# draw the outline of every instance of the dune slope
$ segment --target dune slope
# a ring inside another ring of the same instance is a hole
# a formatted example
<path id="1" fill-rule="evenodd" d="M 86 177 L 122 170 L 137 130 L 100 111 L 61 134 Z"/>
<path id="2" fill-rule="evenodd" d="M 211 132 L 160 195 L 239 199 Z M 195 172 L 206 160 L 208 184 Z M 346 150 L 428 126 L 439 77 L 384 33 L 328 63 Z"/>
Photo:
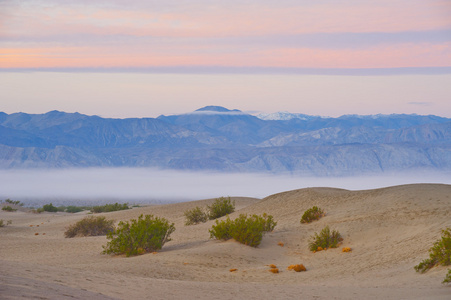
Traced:
<path id="1" fill-rule="evenodd" d="M 102 246 L 107 242 L 106 237 L 64 238 L 64 231 L 67 226 L 83 218 L 85 214 L 44 213 L 39 215 L 23 212 L 8 213 L 0 211 L 0 219 L 11 219 L 13 224 L 0 229 L 0 262 L 2 271 L 0 293 L 5 299 L 28 298 L 32 293 L 52 299 L 68 297 L 83 299 L 90 298 L 141 298 L 146 297 L 182 299 L 285 298 L 298 299 L 301 295 L 307 298 L 402 299 L 450 299 L 451 288 L 441 284 L 447 268 L 437 267 L 422 275 L 415 273 L 413 266 L 428 256 L 428 250 L 444 228 L 451 227 L 451 185 L 416 184 L 372 190 L 355 191 L 327 188 L 312 188 L 290 191 L 270 196 L 263 199 L 235 198 L 238 210 L 229 217 L 234 218 L 241 214 L 271 214 L 278 223 L 274 231 L 265 235 L 260 247 L 253 248 L 231 241 L 223 242 L 210 239 L 208 231 L 215 221 L 193 226 L 185 226 L 183 212 L 196 206 L 206 206 L 213 199 L 166 205 L 142 207 L 104 214 L 107 218 L 119 221 L 137 217 L 141 214 L 152 214 L 166 218 L 175 223 L 176 229 L 171 240 L 156 254 L 148 254 L 130 258 L 102 255 Z M 345 240 L 339 248 L 313 253 L 307 247 L 311 235 L 326 226 L 339 230 Z M 303 211 L 315 205 L 324 209 L 327 216 L 310 224 L 299 224 Z M 307 272 L 297 273 L 286 269 L 289 265 L 303 263 L 307 268 Z M 269 264 L 276 264 L 281 272 L 277 274 L 269 273 Z M 351 247 L 353 252 L 341 253 L 341 247 Z"/>

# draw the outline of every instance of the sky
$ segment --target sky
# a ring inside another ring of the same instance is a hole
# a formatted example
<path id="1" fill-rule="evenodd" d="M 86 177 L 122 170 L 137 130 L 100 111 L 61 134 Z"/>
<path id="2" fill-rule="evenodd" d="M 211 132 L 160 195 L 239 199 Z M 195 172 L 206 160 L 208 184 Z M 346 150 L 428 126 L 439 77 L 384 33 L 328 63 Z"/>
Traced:
<path id="1" fill-rule="evenodd" d="M 0 111 L 36 113 L 58 110 L 110 117 L 148 117 L 189 112 L 207 105 L 218 105 L 247 112 L 267 112 L 285 111 L 326 116 L 339 116 L 344 114 L 413 113 L 451 117 L 451 0 L 381 0 L 377 1 L 321 0 L 266 0 L 218 1 L 204 0 L 152 1 L 112 0 L 106 1 L 30 0 L 0 0 Z"/>

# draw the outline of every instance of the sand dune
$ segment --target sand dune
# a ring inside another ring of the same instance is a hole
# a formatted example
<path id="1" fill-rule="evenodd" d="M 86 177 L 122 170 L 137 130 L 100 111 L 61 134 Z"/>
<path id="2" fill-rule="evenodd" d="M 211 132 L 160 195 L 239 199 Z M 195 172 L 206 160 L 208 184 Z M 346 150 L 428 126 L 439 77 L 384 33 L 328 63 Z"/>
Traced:
<path id="1" fill-rule="evenodd" d="M 0 298 L 9 299 L 40 297 L 44 299 L 106 299 L 110 298 L 127 299 L 245 299 L 451 299 L 451 288 L 441 284 L 447 268 L 437 267 L 422 275 L 414 272 L 413 266 L 428 256 L 428 250 L 444 228 L 451 225 L 451 185 L 415 184 L 373 190 L 355 191 L 326 188 L 310 188 L 281 193 L 261 199 L 247 198 L 235 198 L 238 210 L 229 217 L 236 218 L 240 213 L 253 214 L 270 213 L 278 223 L 274 231 L 265 235 L 259 248 L 252 248 L 233 241 L 222 242 L 209 239 L 208 230 L 215 221 L 193 226 L 184 226 L 184 210 L 212 203 L 212 199 L 174 204 L 134 208 L 130 210 L 104 214 L 107 218 L 119 221 L 137 217 L 141 214 L 152 214 L 166 218 L 175 223 L 176 230 L 160 252 L 130 258 L 102 255 L 102 245 L 106 244 L 106 237 L 93 237 L 66 239 L 63 234 L 66 227 L 83 218 L 85 213 L 70 214 L 60 213 L 33 214 L 21 211 L 10 213 L 0 211 L 0 219 L 13 221 L 12 225 L 0 229 Z M 327 225 L 338 230 L 344 238 L 342 247 L 351 247 L 353 252 L 341 253 L 341 248 L 313 253 L 307 249 L 309 237 Z M 319 221 L 308 224 L 300 224 L 300 218 L 305 210 L 314 205 L 322 207 L 328 214 Z M 301 263 L 307 267 L 307 272 L 298 273 L 285 270 L 289 265 Z M 268 271 L 268 264 L 276 264 L 282 272 L 274 275 Z M 232 268 L 236 268 L 237 272 L 228 272 Z M 277 242 L 284 242 L 283 248 Z"/>

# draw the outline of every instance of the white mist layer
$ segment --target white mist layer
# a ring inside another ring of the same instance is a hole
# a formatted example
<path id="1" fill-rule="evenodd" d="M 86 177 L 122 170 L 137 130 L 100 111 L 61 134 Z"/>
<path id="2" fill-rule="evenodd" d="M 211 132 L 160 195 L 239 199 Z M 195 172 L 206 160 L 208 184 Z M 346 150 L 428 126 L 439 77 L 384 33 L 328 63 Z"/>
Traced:
<path id="1" fill-rule="evenodd" d="M 330 187 L 354 190 L 360 190 L 415 183 L 438 183 L 451 184 L 451 173 L 435 173 L 417 172 L 413 174 L 395 174 L 380 176 L 337 177 L 308 177 L 243 173 L 236 174 L 172 171 L 141 168 L 91 168 L 87 169 L 67 169 L 57 170 L 53 169 L 11 170 L 0 170 L 0 197 L 15 199 L 40 199 L 44 198 L 51 199 L 116 199 L 123 201 L 138 200 L 180 201 L 212 198 L 223 196 L 243 196 L 261 198 L 277 193 L 295 189 L 310 187 Z"/>

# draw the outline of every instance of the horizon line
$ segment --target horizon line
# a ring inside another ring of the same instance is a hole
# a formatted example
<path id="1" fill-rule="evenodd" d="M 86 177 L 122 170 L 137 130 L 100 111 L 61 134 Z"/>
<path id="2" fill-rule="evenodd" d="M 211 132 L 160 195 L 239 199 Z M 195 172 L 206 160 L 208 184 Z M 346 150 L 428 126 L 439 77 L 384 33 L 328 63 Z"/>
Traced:
<path id="1" fill-rule="evenodd" d="M 440 75 L 451 74 L 451 66 L 435 67 L 405 67 L 383 68 L 310 68 L 288 67 L 260 67 L 256 66 L 248 67 L 239 67 L 235 66 L 231 67 L 223 66 L 194 66 L 169 66 L 127 67 L 72 67 L 18 68 L 0 68 L 1 73 L 43 72 L 66 73 L 137 73 L 160 74 L 229 74 L 244 75 L 248 74 L 277 75 L 318 75 L 341 76 L 375 76 L 398 75 Z"/>

